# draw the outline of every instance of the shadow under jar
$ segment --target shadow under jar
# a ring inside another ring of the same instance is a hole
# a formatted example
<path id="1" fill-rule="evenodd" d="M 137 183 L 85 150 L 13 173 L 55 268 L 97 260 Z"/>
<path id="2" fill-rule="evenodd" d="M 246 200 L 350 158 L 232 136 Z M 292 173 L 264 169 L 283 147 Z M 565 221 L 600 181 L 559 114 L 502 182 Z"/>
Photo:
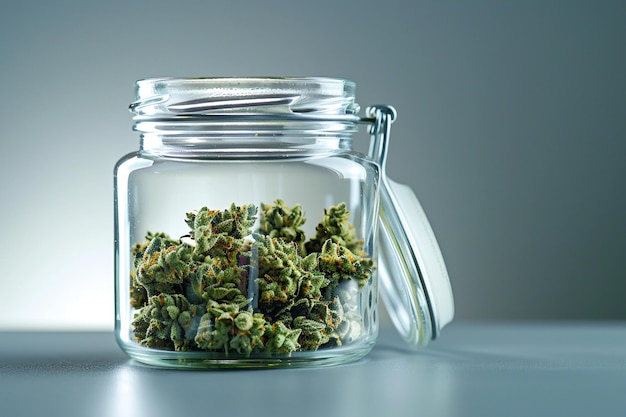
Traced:
<path id="1" fill-rule="evenodd" d="M 137 131 L 141 133 L 140 150 L 122 158 L 115 167 L 115 205 L 116 335 L 120 346 L 131 358 L 147 364 L 169 367 L 257 367 L 327 365 L 356 360 L 369 352 L 377 339 L 378 279 L 377 242 L 385 144 L 377 143 L 381 136 L 373 133 L 370 156 L 352 151 L 351 137 L 361 123 L 390 125 L 393 111 L 390 107 L 373 108 L 370 118 L 359 118 L 354 83 L 337 78 L 258 78 L 162 78 L 141 80 L 136 83 L 137 100 L 131 106 Z M 419 310 L 422 337 L 432 338 L 432 318 L 428 308 Z"/>

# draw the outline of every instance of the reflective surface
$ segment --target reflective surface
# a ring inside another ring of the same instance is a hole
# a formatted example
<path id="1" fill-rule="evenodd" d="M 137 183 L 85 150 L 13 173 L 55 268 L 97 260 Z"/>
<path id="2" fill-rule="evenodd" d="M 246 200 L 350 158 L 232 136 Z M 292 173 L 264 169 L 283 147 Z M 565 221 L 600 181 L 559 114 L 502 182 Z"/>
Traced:
<path id="1" fill-rule="evenodd" d="M 382 328 L 378 343 L 365 359 L 350 364 L 333 367 L 250 371 L 240 370 L 179 371 L 150 368 L 129 360 L 117 347 L 112 333 L 0 333 L 0 415 L 31 415 L 95 416 L 202 415 L 256 415 L 262 408 L 265 415 L 293 415 L 296 409 L 299 416 L 340 415 L 383 416 L 393 411 L 393 415 L 448 416 L 586 416 L 590 415 L 621 416 L 626 407 L 623 389 L 626 379 L 626 323 L 568 323 L 484 324 L 453 323 L 427 350 L 412 352 L 391 328 Z"/>

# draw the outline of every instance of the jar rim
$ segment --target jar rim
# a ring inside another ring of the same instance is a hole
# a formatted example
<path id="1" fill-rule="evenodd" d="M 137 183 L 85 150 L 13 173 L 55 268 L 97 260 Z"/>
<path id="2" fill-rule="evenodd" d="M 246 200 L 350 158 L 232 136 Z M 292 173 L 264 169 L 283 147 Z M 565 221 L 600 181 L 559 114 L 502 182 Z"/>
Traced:
<path id="1" fill-rule="evenodd" d="M 346 78 L 336 77 L 314 76 L 273 76 L 202 76 L 180 77 L 169 76 L 157 77 L 149 77 L 137 80 L 135 84 L 141 84 L 162 82 L 179 83 L 233 83 L 248 82 L 269 83 L 284 84 L 288 83 L 305 84 L 315 83 L 332 84 L 345 84 L 355 86 L 355 82 Z"/>
<path id="2" fill-rule="evenodd" d="M 135 83 L 136 99 L 130 106 L 130 110 L 138 116 L 166 117 L 196 115 L 235 114 L 283 114 L 287 113 L 298 114 L 342 115 L 359 113 L 359 106 L 355 102 L 356 84 L 349 79 L 325 77 L 240 76 L 238 77 L 164 77 L 140 79 Z"/>

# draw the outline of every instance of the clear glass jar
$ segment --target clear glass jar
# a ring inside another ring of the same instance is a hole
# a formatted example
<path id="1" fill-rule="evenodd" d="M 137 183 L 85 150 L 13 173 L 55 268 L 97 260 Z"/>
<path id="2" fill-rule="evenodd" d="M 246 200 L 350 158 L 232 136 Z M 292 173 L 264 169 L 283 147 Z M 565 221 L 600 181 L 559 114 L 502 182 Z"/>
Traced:
<path id="1" fill-rule="evenodd" d="M 325 78 L 161 78 L 141 80 L 136 83 L 137 101 L 132 104 L 136 130 L 141 133 L 140 150 L 122 158 L 115 167 L 116 334 L 120 347 L 131 357 L 145 364 L 174 367 L 256 367 L 336 364 L 358 359 L 371 350 L 378 333 L 377 232 L 381 178 L 381 160 L 352 151 L 351 140 L 360 122 L 354 82 Z M 371 153 L 385 157 L 374 139 Z"/>

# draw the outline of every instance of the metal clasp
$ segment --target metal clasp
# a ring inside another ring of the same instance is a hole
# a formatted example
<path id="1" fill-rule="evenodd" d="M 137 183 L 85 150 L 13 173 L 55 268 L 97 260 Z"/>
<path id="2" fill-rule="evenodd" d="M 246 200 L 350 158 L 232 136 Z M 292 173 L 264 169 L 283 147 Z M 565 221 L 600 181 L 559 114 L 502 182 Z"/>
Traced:
<path id="1" fill-rule="evenodd" d="M 397 118 L 397 112 L 392 106 L 386 105 L 374 105 L 368 107 L 366 110 L 367 119 L 365 121 L 372 123 L 369 130 L 371 136 L 371 140 L 368 155 L 370 159 L 376 162 L 380 165 L 382 174 L 385 175 L 385 165 L 387 157 L 388 143 L 390 137 L 391 125 Z"/>

